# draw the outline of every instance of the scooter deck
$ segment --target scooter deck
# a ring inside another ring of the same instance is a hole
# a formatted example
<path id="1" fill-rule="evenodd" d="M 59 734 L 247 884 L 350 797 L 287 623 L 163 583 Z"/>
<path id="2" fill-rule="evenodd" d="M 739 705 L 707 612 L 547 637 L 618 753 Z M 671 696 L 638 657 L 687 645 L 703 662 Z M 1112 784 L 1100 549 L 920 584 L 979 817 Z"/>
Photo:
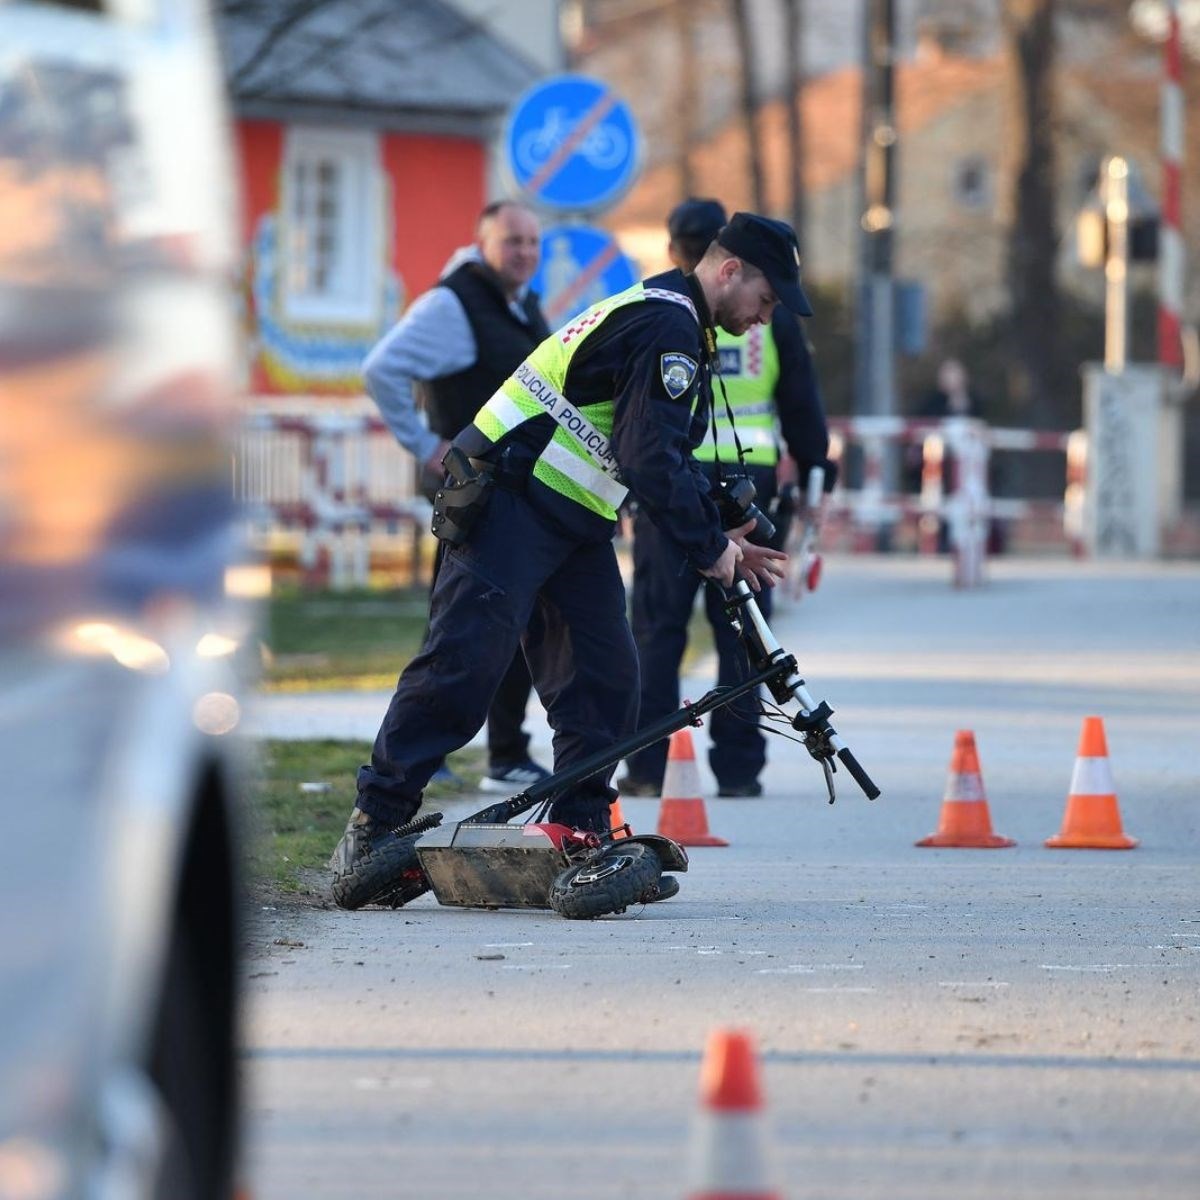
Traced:
<path id="1" fill-rule="evenodd" d="M 418 857 L 438 902 L 446 906 L 535 908 L 550 909 L 549 896 L 552 882 L 570 863 L 558 844 L 538 825 L 491 825 L 460 823 L 429 831 L 416 845 Z"/>

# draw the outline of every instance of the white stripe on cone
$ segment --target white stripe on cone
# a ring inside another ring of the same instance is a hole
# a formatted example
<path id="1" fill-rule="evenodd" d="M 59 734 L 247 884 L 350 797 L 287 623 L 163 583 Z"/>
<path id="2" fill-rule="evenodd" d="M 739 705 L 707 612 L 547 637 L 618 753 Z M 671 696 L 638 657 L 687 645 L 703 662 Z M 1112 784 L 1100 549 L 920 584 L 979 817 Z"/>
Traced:
<path id="1" fill-rule="evenodd" d="M 1110 763 L 1108 757 L 1080 757 L 1076 759 L 1070 786 L 1070 795 L 1115 795 L 1115 789 L 1110 767 Z"/>
<path id="2" fill-rule="evenodd" d="M 718 1194 L 731 1200 L 779 1200 L 779 1193 L 771 1186 L 766 1141 L 760 1112 L 704 1111 L 697 1116 L 692 1148 L 689 1196 L 702 1196 Z"/>
<path id="3" fill-rule="evenodd" d="M 974 772 L 963 773 L 955 772 L 949 772 L 944 799 L 946 801 L 975 802 L 986 800 L 982 779 L 978 773 Z"/>
<path id="4" fill-rule="evenodd" d="M 668 758 L 661 795 L 662 799 L 701 799 L 701 784 L 697 764 L 694 758 L 674 759 Z"/>

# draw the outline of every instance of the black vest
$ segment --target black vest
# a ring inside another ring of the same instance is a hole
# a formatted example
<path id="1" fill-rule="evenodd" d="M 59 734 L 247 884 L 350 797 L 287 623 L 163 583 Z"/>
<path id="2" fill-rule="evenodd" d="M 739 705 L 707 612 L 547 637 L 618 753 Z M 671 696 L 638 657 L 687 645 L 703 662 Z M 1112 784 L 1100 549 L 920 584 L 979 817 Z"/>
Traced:
<path id="1" fill-rule="evenodd" d="M 477 348 L 476 361 L 467 369 L 429 381 L 427 387 L 427 413 L 430 430 L 450 441 L 472 422 L 477 412 L 529 354 L 550 332 L 534 291 L 527 292 L 521 306 L 528 319 L 528 324 L 521 322 L 510 309 L 498 279 L 491 269 L 481 263 L 469 262 L 459 267 L 438 283 L 458 296 L 467 317 Z"/>

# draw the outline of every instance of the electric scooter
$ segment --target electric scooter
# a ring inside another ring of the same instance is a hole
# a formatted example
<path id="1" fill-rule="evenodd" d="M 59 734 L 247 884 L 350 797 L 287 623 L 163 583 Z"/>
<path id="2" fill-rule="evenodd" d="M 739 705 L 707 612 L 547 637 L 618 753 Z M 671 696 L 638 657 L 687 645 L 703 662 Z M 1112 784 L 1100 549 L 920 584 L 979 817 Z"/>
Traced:
<path id="1" fill-rule="evenodd" d="M 558 793 L 690 725 L 701 725 L 701 717 L 765 686 L 776 704 L 762 710 L 768 719 L 791 727 L 823 770 L 830 804 L 835 801 L 834 771 L 839 760 L 870 800 L 881 793 L 829 722 L 833 709 L 810 695 L 793 656 L 780 647 L 744 580 L 725 593 L 725 612 L 746 648 L 751 673 L 735 686 L 717 688 L 616 744 L 516 794 L 447 826 L 441 813 L 428 813 L 400 827 L 336 885 L 338 904 L 349 909 L 373 903 L 397 909 L 430 890 L 443 906 L 549 908 L 569 919 L 589 919 L 625 911 L 629 906 L 667 899 L 678 891 L 678 882 L 668 871 L 687 872 L 689 856 L 681 845 L 661 835 L 633 835 L 627 825 L 599 835 L 544 820 Z M 532 823 L 513 825 L 511 819 L 537 808 Z M 799 707 L 791 716 L 779 706 L 793 702 Z M 792 736 L 764 725 L 765 731 Z"/>

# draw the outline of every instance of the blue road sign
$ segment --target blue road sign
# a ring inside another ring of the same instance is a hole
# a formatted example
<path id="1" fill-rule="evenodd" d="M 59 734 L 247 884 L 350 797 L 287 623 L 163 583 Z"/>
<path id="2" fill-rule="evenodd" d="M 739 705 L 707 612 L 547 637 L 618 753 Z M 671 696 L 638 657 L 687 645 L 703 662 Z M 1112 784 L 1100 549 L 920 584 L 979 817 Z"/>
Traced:
<path id="1" fill-rule="evenodd" d="M 542 295 L 542 305 L 551 328 L 556 329 L 589 306 L 632 285 L 639 276 L 636 265 L 622 253 L 614 239 L 607 232 L 582 225 L 563 225 L 545 229 L 542 238 L 540 267 L 531 284 Z"/>
<path id="2" fill-rule="evenodd" d="M 520 190 L 536 204 L 561 211 L 596 211 L 614 202 L 632 182 L 638 170 L 640 143 L 636 123 L 627 105 L 603 82 L 580 75 L 561 75 L 538 84 L 519 99 L 512 110 L 504 140 L 508 168 Z"/>

